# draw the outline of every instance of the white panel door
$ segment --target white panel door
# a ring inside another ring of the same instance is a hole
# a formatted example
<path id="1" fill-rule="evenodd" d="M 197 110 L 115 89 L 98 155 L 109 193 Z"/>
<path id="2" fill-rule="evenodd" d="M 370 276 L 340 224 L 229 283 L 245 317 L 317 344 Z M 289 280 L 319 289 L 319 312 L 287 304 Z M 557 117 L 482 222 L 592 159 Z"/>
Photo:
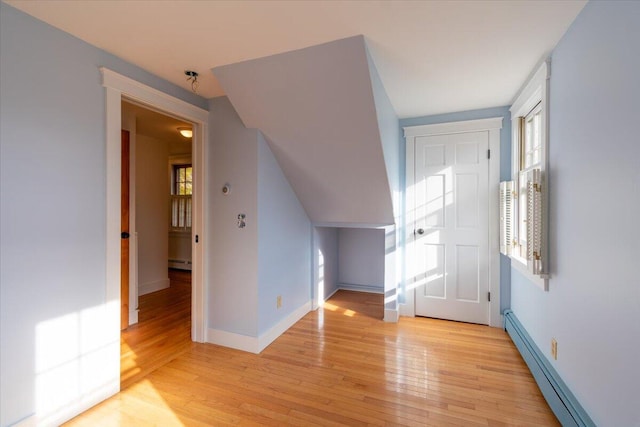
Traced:
<path id="1" fill-rule="evenodd" d="M 488 197 L 489 163 L 488 156 L 489 132 L 473 132 L 456 134 L 415 137 L 415 250 L 416 276 L 415 315 L 484 324 L 489 324 L 489 236 Z"/>

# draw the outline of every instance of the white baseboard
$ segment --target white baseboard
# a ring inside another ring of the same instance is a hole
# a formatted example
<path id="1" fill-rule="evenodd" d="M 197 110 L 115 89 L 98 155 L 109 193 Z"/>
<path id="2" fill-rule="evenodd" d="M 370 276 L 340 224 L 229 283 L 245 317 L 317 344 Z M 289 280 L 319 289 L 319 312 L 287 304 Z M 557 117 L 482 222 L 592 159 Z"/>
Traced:
<path id="1" fill-rule="evenodd" d="M 410 317 L 415 317 L 414 313 L 410 306 L 407 304 L 398 304 L 399 311 L 399 315 L 401 316 Z"/>
<path id="2" fill-rule="evenodd" d="M 283 333 L 308 313 L 311 309 L 311 302 L 309 301 L 290 314 L 270 329 L 258 337 L 253 337 L 229 332 L 215 329 L 208 329 L 207 333 L 206 342 L 257 354 L 269 345 Z"/>
<path id="3" fill-rule="evenodd" d="M 257 354 L 259 353 L 258 338 L 215 329 L 208 329 L 207 331 L 206 342 L 222 346 Z"/>
<path id="4" fill-rule="evenodd" d="M 21 420 L 14 424 L 15 427 L 31 427 L 55 425 L 60 425 L 73 418 L 114 395 L 120 391 L 119 377 L 118 380 L 106 385 L 98 390 L 83 396 L 81 400 L 74 402 L 54 413 L 45 415 L 35 414 Z"/>
<path id="5" fill-rule="evenodd" d="M 129 314 L 129 326 L 133 325 L 138 323 L 139 319 L 138 317 L 139 313 L 139 309 L 130 309 Z"/>
<path id="6" fill-rule="evenodd" d="M 382 287 L 369 285 L 352 284 L 342 283 L 337 284 L 339 290 L 344 290 L 361 292 L 381 294 L 384 294 L 384 290 Z"/>
<path id="7" fill-rule="evenodd" d="M 139 296 L 140 296 L 164 289 L 169 288 L 170 284 L 169 278 L 156 281 L 139 284 L 138 291 L 139 289 Z"/>
<path id="8" fill-rule="evenodd" d="M 397 323 L 399 319 L 399 314 L 398 310 L 386 309 L 384 311 L 384 321 L 387 322 L 393 323 Z"/>
<path id="9" fill-rule="evenodd" d="M 306 303 L 290 314 L 277 324 L 264 333 L 258 338 L 259 352 L 260 352 L 286 331 L 308 313 L 311 311 L 311 304 L 309 300 Z"/>
<path id="10" fill-rule="evenodd" d="M 330 299 L 333 295 L 339 291 L 340 289 L 339 287 L 335 287 L 337 288 L 322 300 L 323 303 Z"/>
<path id="11" fill-rule="evenodd" d="M 171 259 L 169 260 L 168 261 L 168 267 L 171 268 L 183 270 L 187 270 L 191 271 L 192 269 L 192 261 L 190 260 L 181 260 Z"/>

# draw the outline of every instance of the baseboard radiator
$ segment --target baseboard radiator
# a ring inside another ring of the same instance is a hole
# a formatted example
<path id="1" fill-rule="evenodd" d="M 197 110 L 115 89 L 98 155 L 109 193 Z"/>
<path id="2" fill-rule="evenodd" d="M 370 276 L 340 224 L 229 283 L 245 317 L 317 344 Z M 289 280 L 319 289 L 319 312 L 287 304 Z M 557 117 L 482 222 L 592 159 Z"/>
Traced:
<path id="1" fill-rule="evenodd" d="M 563 426 L 594 427 L 596 426 L 552 366 L 548 362 L 515 315 L 512 310 L 506 310 L 504 314 L 505 328 L 528 366 L 542 393 L 555 415 Z"/>
<path id="2" fill-rule="evenodd" d="M 168 263 L 169 268 L 179 269 L 186 270 L 192 270 L 192 264 L 191 260 L 186 260 L 170 259 L 169 258 Z"/>

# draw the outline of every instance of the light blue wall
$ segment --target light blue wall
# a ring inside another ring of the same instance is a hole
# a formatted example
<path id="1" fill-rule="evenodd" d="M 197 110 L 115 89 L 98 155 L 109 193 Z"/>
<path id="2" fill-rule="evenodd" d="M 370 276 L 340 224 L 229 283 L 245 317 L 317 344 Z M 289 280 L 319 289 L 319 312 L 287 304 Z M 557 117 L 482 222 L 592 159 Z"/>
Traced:
<path id="1" fill-rule="evenodd" d="M 209 140 L 210 148 L 207 152 L 208 169 L 210 176 L 207 182 L 208 205 L 207 214 L 208 234 L 206 242 L 210 256 L 208 263 L 208 294 L 209 328 L 247 336 L 257 337 L 258 331 L 258 169 L 258 130 L 246 128 L 226 96 L 209 99 Z M 246 228 L 237 228 L 237 214 L 246 214 Z M 231 191 L 227 196 L 221 192 L 225 184 L 231 185 Z"/>
<path id="2" fill-rule="evenodd" d="M 372 58 L 367 48 L 367 58 L 377 119 L 380 136 L 392 200 L 394 207 L 394 215 L 396 218 L 400 217 L 402 212 L 400 203 L 402 190 L 401 183 L 401 168 L 400 145 L 397 144 L 397 136 L 400 131 L 399 121 L 394 109 L 383 85 Z"/>
<path id="3" fill-rule="evenodd" d="M 252 337 L 258 337 L 310 300 L 312 273 L 311 244 L 312 228 L 307 215 L 288 182 L 262 134 L 258 130 L 245 127 L 227 97 L 220 97 L 209 100 L 210 148 L 207 159 L 210 176 L 208 183 L 208 207 L 207 211 L 209 228 L 207 243 L 210 256 L 208 272 L 209 329 Z M 237 214 L 245 214 L 246 227 L 241 228 L 237 226 Z M 224 195 L 221 190 L 226 183 L 232 188 L 229 194 Z M 282 306 L 279 310 L 275 303 L 278 295 L 282 296 Z"/>
<path id="4" fill-rule="evenodd" d="M 318 285 L 321 299 L 325 300 L 337 290 L 338 286 L 338 229 L 331 227 L 314 227 L 314 241 L 313 243 L 314 251 L 313 255 L 314 259 L 314 269 L 313 276 L 314 280 Z"/>
<path id="5" fill-rule="evenodd" d="M 357 228 L 339 228 L 338 233 L 338 280 L 340 284 L 362 286 L 367 290 L 374 292 L 384 292 L 385 268 L 385 229 Z"/>
<path id="6" fill-rule="evenodd" d="M 511 118 L 508 106 L 491 108 L 451 113 L 429 116 L 401 119 L 400 122 L 401 131 L 400 135 L 401 159 L 401 167 L 402 189 L 406 184 L 406 149 L 405 140 L 401 129 L 408 126 L 427 125 L 441 123 L 490 118 L 497 117 L 503 117 L 502 128 L 500 132 L 500 180 L 509 180 L 511 176 Z M 510 259 L 500 254 L 500 266 L 501 312 L 510 307 L 511 294 L 510 275 Z"/>
<path id="7" fill-rule="evenodd" d="M 282 171 L 263 136 L 259 132 L 258 137 L 258 334 L 263 334 L 287 316 L 310 301 L 311 277 L 311 244 L 312 230 L 310 220 Z M 277 308 L 277 296 L 282 296 L 282 308 Z"/>
<path id="8" fill-rule="evenodd" d="M 569 29 L 552 54 L 550 90 L 550 249 L 551 278 L 548 292 L 543 292 L 515 270 L 512 270 L 512 309 L 538 346 L 548 357 L 551 337 L 558 340 L 558 360 L 549 360 L 595 423 L 602 426 L 640 426 L 639 393 L 640 371 L 640 277 L 638 270 L 640 231 L 640 142 L 637 124 L 640 113 L 640 2 L 589 2 Z"/>
<path id="9" fill-rule="evenodd" d="M 106 203 L 105 96 L 98 67 L 104 66 L 200 107 L 207 107 L 204 100 L 115 57 L 35 19 L 1 2 L 0 7 L 0 232 L 1 238 L 0 257 L 0 425 L 11 424 L 35 412 L 36 327 L 47 321 L 81 313 L 88 309 L 103 307 L 106 303 L 105 246 Z M 101 340 L 108 339 L 86 324 L 86 334 Z"/>

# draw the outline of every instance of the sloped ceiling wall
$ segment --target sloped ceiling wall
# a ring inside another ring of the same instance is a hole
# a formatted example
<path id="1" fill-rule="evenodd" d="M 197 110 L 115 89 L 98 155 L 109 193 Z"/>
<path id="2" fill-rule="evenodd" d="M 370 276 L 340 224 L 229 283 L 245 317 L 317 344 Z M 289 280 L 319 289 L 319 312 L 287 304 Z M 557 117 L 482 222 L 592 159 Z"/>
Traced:
<path id="1" fill-rule="evenodd" d="M 313 223 L 343 225 L 352 224 L 375 225 L 394 224 L 392 201 L 378 123 L 364 37 L 357 36 L 299 50 L 215 68 L 214 72 L 246 127 L 260 129 L 265 136 L 280 166 Z"/>

